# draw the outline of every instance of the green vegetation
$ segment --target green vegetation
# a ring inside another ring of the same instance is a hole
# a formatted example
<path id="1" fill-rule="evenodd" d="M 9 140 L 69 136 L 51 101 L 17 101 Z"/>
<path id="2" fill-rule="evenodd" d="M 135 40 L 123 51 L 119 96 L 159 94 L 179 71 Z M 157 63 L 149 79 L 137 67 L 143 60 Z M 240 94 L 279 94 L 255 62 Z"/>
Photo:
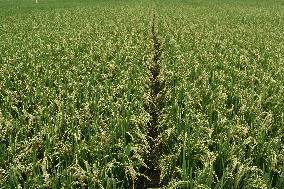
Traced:
<path id="1" fill-rule="evenodd" d="M 176 4 L 162 6 L 159 10 L 159 30 L 164 42 L 163 72 L 162 76 L 166 82 L 166 104 L 163 115 L 163 128 L 167 128 L 164 137 L 168 152 L 161 158 L 160 163 L 164 178 L 171 181 L 171 186 L 179 185 L 183 188 L 282 188 L 284 184 L 284 134 L 284 86 L 284 43 L 283 7 L 273 4 L 267 7 L 260 5 L 250 6 L 243 4 L 217 4 L 193 6 L 189 3 L 184 5 Z"/>
<path id="2" fill-rule="evenodd" d="M 284 183 L 284 1 L 266 1 L 246 0 L 231 1 L 219 0 L 131 1 L 72 1 L 39 0 L 38 4 L 30 0 L 0 0 L 0 188 L 83 188 L 120 189 L 157 187 L 162 188 L 267 189 L 283 189 Z M 159 184 L 146 180 L 158 176 Z M 150 175 L 155 170 L 156 175 Z"/>

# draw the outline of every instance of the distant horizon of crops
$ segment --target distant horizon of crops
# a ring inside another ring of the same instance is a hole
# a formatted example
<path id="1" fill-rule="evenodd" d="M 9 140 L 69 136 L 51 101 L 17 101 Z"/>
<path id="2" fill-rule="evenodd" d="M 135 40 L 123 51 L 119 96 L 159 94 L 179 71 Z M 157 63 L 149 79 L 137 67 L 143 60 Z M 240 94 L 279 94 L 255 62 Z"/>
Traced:
<path id="1" fill-rule="evenodd" d="M 284 1 L 271 1 L 242 0 L 234 1 L 218 0 L 132 1 L 89 1 L 41 0 L 9 1 L 0 0 L 0 188 L 95 188 L 108 189 L 173 188 L 253 189 L 282 189 L 284 185 L 284 26 Z"/>

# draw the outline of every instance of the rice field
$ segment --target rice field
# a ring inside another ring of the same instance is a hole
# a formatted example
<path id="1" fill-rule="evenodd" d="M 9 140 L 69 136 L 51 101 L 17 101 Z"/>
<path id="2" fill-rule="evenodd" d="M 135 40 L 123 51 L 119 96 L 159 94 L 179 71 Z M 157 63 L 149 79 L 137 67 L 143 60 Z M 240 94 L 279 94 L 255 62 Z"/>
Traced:
<path id="1" fill-rule="evenodd" d="M 284 1 L 228 0 L 165 0 L 116 1 L 110 0 L 85 1 L 49 0 L 0 0 L 0 188 L 83 188 L 106 189 L 145 189 L 149 188 L 180 189 L 284 189 Z"/>

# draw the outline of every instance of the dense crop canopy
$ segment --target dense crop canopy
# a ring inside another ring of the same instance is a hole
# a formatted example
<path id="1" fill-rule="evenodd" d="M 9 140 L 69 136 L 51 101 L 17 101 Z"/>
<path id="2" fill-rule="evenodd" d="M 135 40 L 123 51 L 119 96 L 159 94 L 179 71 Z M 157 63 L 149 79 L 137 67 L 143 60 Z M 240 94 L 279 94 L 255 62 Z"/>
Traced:
<path id="1" fill-rule="evenodd" d="M 175 188 L 203 188 L 230 189 L 245 188 L 282 189 L 284 185 L 284 56 L 284 4 L 280 1 L 242 1 L 175 0 L 171 1 L 69 1 L 39 0 L 37 4 L 33 1 L 11 1 L 0 0 L 0 188 L 147 188 L 152 187 Z"/>

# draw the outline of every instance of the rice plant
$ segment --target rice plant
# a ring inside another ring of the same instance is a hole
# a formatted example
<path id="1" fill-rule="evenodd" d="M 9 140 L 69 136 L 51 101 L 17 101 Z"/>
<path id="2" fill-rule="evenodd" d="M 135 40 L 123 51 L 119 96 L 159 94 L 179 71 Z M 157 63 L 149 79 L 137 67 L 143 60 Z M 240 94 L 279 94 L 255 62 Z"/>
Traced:
<path id="1" fill-rule="evenodd" d="M 154 188 L 199 188 L 230 189 L 254 188 L 281 189 L 284 185 L 284 58 L 284 3 L 280 1 L 207 0 L 141 1 L 104 1 L 26 0 L 0 0 L 0 188 L 99 188 L 103 189 Z"/>

